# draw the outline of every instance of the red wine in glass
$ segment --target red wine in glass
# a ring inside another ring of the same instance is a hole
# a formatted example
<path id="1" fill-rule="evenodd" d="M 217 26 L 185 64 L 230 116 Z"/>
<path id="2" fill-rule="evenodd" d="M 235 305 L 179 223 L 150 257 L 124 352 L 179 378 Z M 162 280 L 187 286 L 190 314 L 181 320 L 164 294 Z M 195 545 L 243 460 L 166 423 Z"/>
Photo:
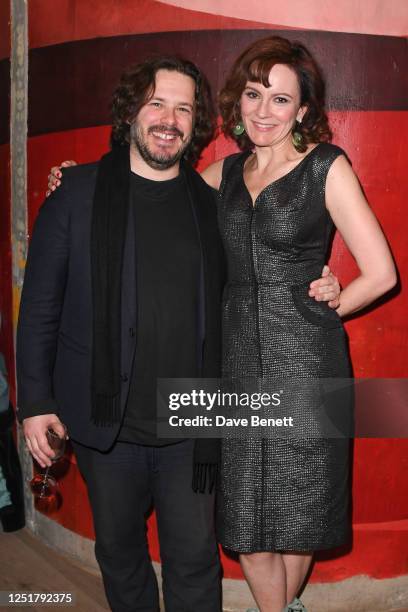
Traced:
<path id="1" fill-rule="evenodd" d="M 35 475 L 30 482 L 30 488 L 35 497 L 38 501 L 47 502 L 54 502 L 57 497 L 58 486 L 55 478 L 49 474 L 50 466 L 47 467 L 44 473 L 40 473 Z M 64 425 L 65 433 L 61 438 L 53 429 L 49 428 L 46 433 L 48 443 L 54 452 L 54 457 L 50 460 L 54 463 L 64 455 L 65 449 L 66 429 Z"/>

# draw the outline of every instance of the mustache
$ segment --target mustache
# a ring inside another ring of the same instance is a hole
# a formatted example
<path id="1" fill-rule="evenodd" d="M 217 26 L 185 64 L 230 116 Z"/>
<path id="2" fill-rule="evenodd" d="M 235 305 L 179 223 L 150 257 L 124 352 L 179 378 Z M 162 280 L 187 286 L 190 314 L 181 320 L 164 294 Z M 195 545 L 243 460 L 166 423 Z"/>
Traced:
<path id="1" fill-rule="evenodd" d="M 174 126 L 169 126 L 165 124 L 160 124 L 158 125 L 154 125 L 149 127 L 148 132 L 149 134 L 155 131 L 160 131 L 176 135 L 183 139 L 184 135 L 184 133 L 180 130 Z"/>

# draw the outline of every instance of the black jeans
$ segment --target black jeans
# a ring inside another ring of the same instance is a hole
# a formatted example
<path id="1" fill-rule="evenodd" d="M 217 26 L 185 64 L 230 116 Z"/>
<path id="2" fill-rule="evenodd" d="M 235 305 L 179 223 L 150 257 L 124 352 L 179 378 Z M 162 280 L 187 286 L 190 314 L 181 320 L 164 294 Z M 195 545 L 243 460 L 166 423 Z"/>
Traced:
<path id="1" fill-rule="evenodd" d="M 146 514 L 153 502 L 156 511 L 162 564 L 163 592 L 166 612 L 221 612 L 220 566 L 214 531 L 214 495 L 194 493 L 191 489 L 193 440 L 162 447 L 153 447 L 117 442 L 111 451 L 104 453 L 73 443 L 79 468 L 87 484 L 96 533 L 95 554 L 101 570 L 108 600 L 113 612 L 159 612 L 157 581 L 150 560 L 146 537 Z"/>

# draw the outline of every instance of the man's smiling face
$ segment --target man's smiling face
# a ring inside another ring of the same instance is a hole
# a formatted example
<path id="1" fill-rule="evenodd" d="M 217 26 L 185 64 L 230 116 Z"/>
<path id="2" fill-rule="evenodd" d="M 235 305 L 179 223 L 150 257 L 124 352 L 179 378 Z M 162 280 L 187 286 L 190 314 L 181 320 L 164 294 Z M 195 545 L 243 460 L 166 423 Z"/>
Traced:
<path id="1" fill-rule="evenodd" d="M 175 71 L 162 69 L 157 72 L 155 79 L 155 86 L 153 94 L 140 110 L 130 129 L 130 138 L 131 146 L 138 155 L 152 168 L 159 170 L 166 170 L 177 164 L 191 141 L 194 121 L 195 99 L 195 83 L 191 77 Z"/>

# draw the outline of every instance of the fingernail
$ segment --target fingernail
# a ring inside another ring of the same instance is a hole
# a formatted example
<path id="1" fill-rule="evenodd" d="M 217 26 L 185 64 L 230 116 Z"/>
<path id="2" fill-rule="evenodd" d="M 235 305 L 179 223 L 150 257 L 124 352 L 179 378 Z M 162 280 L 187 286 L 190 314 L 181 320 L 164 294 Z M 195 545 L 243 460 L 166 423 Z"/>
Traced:
<path id="1" fill-rule="evenodd" d="M 60 177 L 61 179 L 62 173 L 58 171 L 56 174 L 56 175 L 59 179 Z"/>

